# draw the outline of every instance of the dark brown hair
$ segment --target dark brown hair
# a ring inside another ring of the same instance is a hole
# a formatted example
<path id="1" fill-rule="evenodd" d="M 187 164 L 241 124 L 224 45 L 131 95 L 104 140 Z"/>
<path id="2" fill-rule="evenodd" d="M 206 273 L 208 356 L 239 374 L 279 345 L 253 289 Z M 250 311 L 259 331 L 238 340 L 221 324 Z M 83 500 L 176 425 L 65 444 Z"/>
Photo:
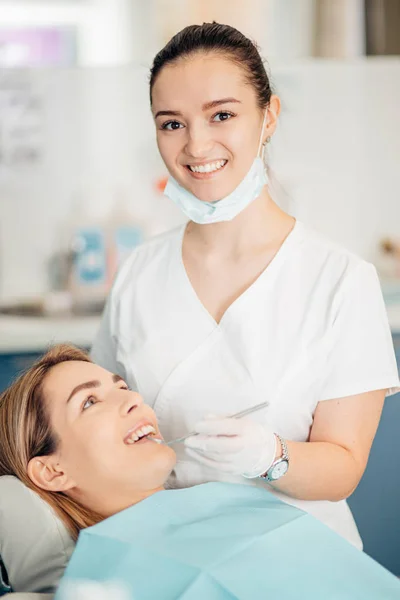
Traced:
<path id="1" fill-rule="evenodd" d="M 150 100 L 152 104 L 152 92 L 154 84 L 163 67 L 176 63 L 180 59 L 185 59 L 197 53 L 218 53 L 232 61 L 243 69 L 246 80 L 254 89 L 260 109 L 265 109 L 269 104 L 272 92 L 270 82 L 256 44 L 236 29 L 230 26 L 213 22 L 200 25 L 192 25 L 185 28 L 175 35 L 155 57 L 150 73 Z"/>

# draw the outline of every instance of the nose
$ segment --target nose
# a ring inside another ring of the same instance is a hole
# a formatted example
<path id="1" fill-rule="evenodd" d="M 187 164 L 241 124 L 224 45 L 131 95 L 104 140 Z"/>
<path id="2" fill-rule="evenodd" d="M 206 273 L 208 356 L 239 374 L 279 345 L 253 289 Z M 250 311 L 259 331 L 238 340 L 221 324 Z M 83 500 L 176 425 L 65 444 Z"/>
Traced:
<path id="1" fill-rule="evenodd" d="M 207 126 L 203 124 L 196 124 L 188 128 L 188 137 L 185 150 L 188 157 L 199 160 L 208 158 L 210 155 L 210 151 L 213 145 L 213 141 Z"/>
<path id="2" fill-rule="evenodd" d="M 119 393 L 122 394 L 122 399 L 119 406 L 122 417 L 128 415 L 143 404 L 143 399 L 140 394 L 132 391 L 121 390 Z"/>

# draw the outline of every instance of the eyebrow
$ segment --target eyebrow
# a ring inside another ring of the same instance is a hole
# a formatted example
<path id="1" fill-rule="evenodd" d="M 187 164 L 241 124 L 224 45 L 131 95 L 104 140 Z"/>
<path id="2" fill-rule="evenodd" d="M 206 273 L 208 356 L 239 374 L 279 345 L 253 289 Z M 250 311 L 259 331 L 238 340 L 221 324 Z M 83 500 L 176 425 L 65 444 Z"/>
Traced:
<path id="1" fill-rule="evenodd" d="M 230 98 L 225 98 L 211 101 L 206 103 L 202 105 L 202 111 L 206 111 L 212 108 L 214 108 L 223 104 L 234 103 L 241 103 L 241 101 L 232 97 L 228 97 Z M 155 116 L 155 119 L 160 116 L 182 116 L 182 113 L 180 111 L 165 110 L 161 111 L 158 111 Z"/>
<path id="2" fill-rule="evenodd" d="M 98 380 L 92 380 L 77 385 L 71 392 L 66 402 L 68 404 L 74 395 L 80 391 L 85 389 L 89 389 L 96 388 L 101 386 L 101 382 Z M 112 376 L 112 380 L 115 384 L 119 381 L 123 381 L 123 378 L 117 374 L 113 374 Z"/>

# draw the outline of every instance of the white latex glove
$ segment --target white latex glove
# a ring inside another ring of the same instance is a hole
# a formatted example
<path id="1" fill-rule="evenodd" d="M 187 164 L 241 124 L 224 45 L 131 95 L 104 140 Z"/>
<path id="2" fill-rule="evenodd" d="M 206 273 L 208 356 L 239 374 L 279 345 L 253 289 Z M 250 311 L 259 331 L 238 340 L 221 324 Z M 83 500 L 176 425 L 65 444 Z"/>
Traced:
<path id="1" fill-rule="evenodd" d="M 247 418 L 238 419 L 209 416 L 204 420 L 197 423 L 193 428 L 199 435 L 188 438 L 184 442 L 190 453 L 196 460 L 212 468 L 250 478 L 255 478 L 265 473 L 275 460 L 277 440 L 275 434 L 267 427 Z"/>

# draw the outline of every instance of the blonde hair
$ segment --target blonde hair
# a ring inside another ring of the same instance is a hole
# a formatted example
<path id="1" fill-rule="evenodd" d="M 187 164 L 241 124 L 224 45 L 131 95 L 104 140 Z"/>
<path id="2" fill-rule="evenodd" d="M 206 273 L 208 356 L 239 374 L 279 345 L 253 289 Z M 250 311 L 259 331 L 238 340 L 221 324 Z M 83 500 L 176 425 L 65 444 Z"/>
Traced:
<path id="1" fill-rule="evenodd" d="M 10 475 L 16 477 L 49 504 L 65 524 L 73 538 L 77 539 L 80 530 L 99 522 L 103 517 L 87 508 L 64 493 L 47 491 L 40 488 L 33 483 L 27 473 L 29 461 L 36 456 L 46 456 L 56 452 L 59 442 L 51 427 L 43 393 L 43 383 L 51 368 L 65 361 L 80 361 L 91 362 L 89 356 L 83 351 L 71 345 L 61 344 L 53 347 L 45 354 L 0 395 L 0 475 Z"/>

